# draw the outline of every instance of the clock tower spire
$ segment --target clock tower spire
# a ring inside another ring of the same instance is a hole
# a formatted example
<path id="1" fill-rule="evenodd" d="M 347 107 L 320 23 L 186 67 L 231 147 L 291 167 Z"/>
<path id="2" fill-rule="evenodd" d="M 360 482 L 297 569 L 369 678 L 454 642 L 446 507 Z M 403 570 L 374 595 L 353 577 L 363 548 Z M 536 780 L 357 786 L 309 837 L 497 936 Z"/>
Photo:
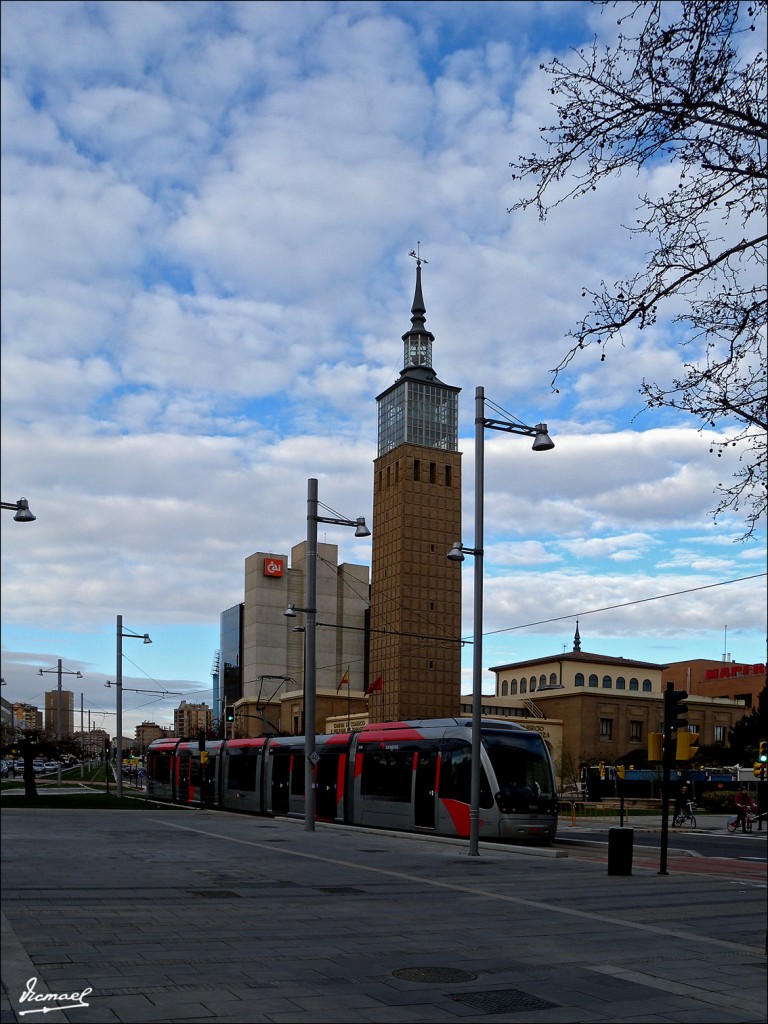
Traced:
<path id="1" fill-rule="evenodd" d="M 461 455 L 458 451 L 458 389 L 439 380 L 432 366 L 433 333 L 426 328 L 426 310 L 422 290 L 422 264 L 428 262 L 415 252 L 410 253 L 417 261 L 410 329 L 402 337 L 404 347 L 403 366 L 398 380 L 378 396 L 378 456 L 374 463 L 373 536 L 371 592 L 371 683 L 377 684 L 370 696 L 369 721 L 375 722 L 458 715 L 460 707 L 461 621 L 461 579 L 445 556 L 461 532 Z"/>

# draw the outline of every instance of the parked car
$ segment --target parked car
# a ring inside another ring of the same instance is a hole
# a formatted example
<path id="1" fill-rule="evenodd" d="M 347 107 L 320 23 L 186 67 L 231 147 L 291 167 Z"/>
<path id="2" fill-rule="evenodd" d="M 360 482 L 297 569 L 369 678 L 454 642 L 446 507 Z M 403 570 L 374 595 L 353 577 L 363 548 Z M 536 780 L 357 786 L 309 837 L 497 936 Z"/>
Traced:
<path id="1" fill-rule="evenodd" d="M 54 761 L 44 763 L 44 768 L 45 772 L 57 772 L 59 767 L 59 763 Z"/>

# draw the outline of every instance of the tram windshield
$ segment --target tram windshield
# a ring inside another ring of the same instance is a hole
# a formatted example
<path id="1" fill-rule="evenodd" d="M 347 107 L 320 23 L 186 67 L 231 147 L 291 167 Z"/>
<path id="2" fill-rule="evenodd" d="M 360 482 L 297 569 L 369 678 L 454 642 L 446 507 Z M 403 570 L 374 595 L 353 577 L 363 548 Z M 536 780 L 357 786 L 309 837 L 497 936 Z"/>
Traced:
<path id="1" fill-rule="evenodd" d="M 551 811 L 555 801 L 554 783 L 550 762 L 542 739 L 538 734 L 522 732 L 513 734 L 484 731 L 483 740 L 496 778 L 497 788 L 496 798 L 501 811 L 505 813 L 517 813 L 533 811 Z"/>

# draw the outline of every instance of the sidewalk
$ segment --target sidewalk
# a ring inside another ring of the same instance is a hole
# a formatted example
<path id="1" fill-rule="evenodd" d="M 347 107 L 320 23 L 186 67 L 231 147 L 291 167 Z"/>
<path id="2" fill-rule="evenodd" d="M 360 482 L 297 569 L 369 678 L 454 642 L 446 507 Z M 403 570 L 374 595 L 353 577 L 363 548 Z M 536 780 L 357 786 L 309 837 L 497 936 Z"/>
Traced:
<path id="1" fill-rule="evenodd" d="M 442 1021 L 609 1022 L 765 1022 L 766 884 L 752 883 L 636 868 L 630 876 L 607 876 L 605 864 L 578 860 L 561 849 L 538 850 L 480 843 L 480 857 L 469 857 L 467 843 L 324 825 L 309 833 L 299 821 L 148 806 L 145 812 L 3 808 L 2 1022 L 38 1020 L 56 1007 L 54 1021 L 197 1022 L 213 1021 L 288 1024 Z M 20 998 L 33 978 L 36 994 L 71 996 L 91 988 L 73 1009 Z M 579 832 L 562 821 L 562 835 Z"/>

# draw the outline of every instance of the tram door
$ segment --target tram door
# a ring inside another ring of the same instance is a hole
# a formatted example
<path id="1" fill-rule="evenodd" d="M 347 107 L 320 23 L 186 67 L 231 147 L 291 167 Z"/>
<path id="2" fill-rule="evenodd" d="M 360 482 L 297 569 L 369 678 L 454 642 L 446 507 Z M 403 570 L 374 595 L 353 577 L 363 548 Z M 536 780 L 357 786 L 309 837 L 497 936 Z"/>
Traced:
<path id="1" fill-rule="evenodd" d="M 332 820 L 336 818 L 337 810 L 338 782 L 339 754 L 322 754 L 316 769 L 315 781 L 316 787 L 315 793 L 316 813 L 318 817 Z"/>
<path id="2" fill-rule="evenodd" d="M 287 754 L 277 754 L 272 757 L 271 788 L 271 808 L 273 814 L 287 814 L 289 810 L 289 785 L 291 756 Z"/>
<path id="3" fill-rule="evenodd" d="M 418 751 L 415 781 L 414 812 L 414 823 L 415 827 L 430 828 L 435 828 L 435 795 L 436 787 L 437 751 Z"/>
<path id="4" fill-rule="evenodd" d="M 182 751 L 179 756 L 178 767 L 178 798 L 179 802 L 184 803 L 188 802 L 189 798 L 190 766 L 190 754 L 186 751 Z"/>

